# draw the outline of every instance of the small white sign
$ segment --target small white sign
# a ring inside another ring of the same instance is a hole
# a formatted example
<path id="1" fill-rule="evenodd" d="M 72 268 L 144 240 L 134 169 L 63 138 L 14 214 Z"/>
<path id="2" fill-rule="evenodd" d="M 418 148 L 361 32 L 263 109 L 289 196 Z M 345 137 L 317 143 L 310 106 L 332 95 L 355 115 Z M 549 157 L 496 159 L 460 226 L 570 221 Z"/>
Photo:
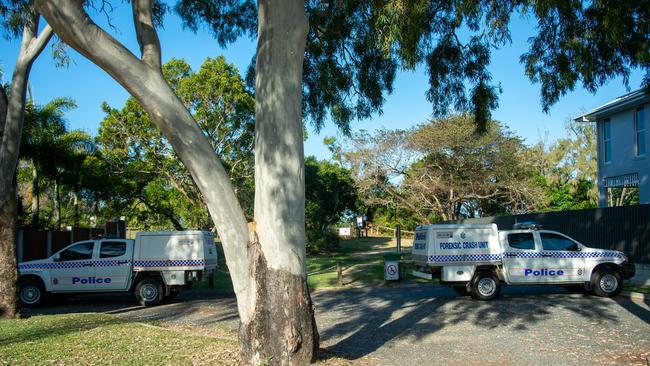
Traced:
<path id="1" fill-rule="evenodd" d="M 397 261 L 385 261 L 385 280 L 388 281 L 399 280 L 399 262 Z"/>
<path id="2" fill-rule="evenodd" d="M 339 236 L 343 237 L 347 236 L 351 236 L 351 229 L 348 227 L 344 227 L 346 228 L 339 228 L 338 231 Z"/>

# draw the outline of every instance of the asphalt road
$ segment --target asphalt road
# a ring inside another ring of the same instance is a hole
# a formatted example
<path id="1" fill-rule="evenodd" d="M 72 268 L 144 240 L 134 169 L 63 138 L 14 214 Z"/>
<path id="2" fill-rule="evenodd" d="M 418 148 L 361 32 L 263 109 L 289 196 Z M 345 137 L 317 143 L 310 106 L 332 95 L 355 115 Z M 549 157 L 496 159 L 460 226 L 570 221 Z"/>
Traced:
<path id="1" fill-rule="evenodd" d="M 363 364 L 390 365 L 588 365 L 646 365 L 650 352 L 650 301 L 644 302 L 623 297 L 609 299 L 579 294 L 571 294 L 562 288 L 546 287 L 507 287 L 499 299 L 489 302 L 481 302 L 457 295 L 450 289 L 433 285 L 412 285 L 398 284 L 393 286 L 317 291 L 312 294 L 315 305 L 322 347 L 332 354 Z M 204 292 L 186 292 L 170 303 L 152 308 L 141 308 L 130 295 L 82 296 L 64 300 L 57 305 L 31 311 L 26 314 L 84 312 L 106 312 L 137 321 L 155 321 L 177 323 L 205 328 L 237 329 L 237 316 L 234 297 L 210 296 Z"/>
<path id="2" fill-rule="evenodd" d="M 386 288 L 364 288 L 333 292 L 322 291 L 314 294 L 323 348 L 351 359 L 366 359 L 382 365 L 578 365 L 629 364 L 646 365 L 646 358 L 650 356 L 650 304 L 619 297 L 615 300 L 577 294 L 570 294 L 562 288 L 539 287 L 507 288 L 499 299 L 489 302 L 481 302 L 458 296 L 452 290 L 438 286 L 421 285 L 417 286 L 394 286 Z"/>

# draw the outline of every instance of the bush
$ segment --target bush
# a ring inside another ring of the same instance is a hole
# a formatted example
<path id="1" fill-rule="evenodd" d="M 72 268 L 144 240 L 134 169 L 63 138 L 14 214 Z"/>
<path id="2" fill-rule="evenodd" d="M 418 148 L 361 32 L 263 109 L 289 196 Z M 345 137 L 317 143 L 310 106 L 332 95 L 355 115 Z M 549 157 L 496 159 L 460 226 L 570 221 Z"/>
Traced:
<path id="1" fill-rule="evenodd" d="M 338 249 L 340 241 L 338 235 L 334 231 L 330 230 L 316 230 L 307 228 L 307 253 L 312 254 L 326 252 Z"/>

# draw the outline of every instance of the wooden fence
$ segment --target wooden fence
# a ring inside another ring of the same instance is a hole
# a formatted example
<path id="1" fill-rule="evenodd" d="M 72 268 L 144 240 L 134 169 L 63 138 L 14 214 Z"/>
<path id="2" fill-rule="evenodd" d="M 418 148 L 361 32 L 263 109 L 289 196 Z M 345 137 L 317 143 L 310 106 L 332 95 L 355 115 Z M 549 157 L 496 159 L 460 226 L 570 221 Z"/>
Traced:
<path id="1" fill-rule="evenodd" d="M 17 235 L 17 258 L 19 262 L 47 258 L 61 249 L 72 243 L 100 236 L 108 236 L 121 238 L 125 238 L 126 230 L 125 221 L 107 222 L 103 228 L 74 228 L 64 231 L 41 231 L 25 229 L 19 229 Z"/>

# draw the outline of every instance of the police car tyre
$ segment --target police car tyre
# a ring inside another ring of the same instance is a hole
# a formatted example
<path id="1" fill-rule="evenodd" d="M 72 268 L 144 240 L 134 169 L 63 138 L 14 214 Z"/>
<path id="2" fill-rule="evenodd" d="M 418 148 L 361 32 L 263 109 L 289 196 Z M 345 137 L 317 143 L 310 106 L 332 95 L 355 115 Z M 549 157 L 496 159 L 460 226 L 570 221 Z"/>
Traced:
<path id="1" fill-rule="evenodd" d="M 465 285 L 461 286 L 452 286 L 452 289 L 458 294 L 462 296 L 468 296 L 470 295 L 470 291 L 468 291 Z"/>
<path id="2" fill-rule="evenodd" d="M 158 304 L 162 301 L 164 297 L 164 293 L 163 286 L 160 280 L 153 278 L 145 278 L 139 282 L 136 286 L 135 291 L 135 295 L 141 305 L 146 306 L 154 306 Z"/>
<path id="3" fill-rule="evenodd" d="M 21 304 L 25 307 L 37 307 L 43 304 L 46 297 L 46 293 L 45 289 L 42 284 L 37 281 L 31 280 L 24 281 L 20 281 L 19 288 L 19 297 Z"/>
<path id="4" fill-rule="evenodd" d="M 620 274 L 616 271 L 606 268 L 601 268 L 595 273 L 594 280 L 592 285 L 595 294 L 602 297 L 612 297 L 617 296 L 621 292 L 622 288 L 622 279 Z"/>
<path id="5" fill-rule="evenodd" d="M 499 296 L 501 286 L 499 280 L 493 273 L 489 272 L 478 272 L 474 277 L 472 281 L 471 288 L 471 295 L 474 299 L 486 301 L 491 300 Z"/>

